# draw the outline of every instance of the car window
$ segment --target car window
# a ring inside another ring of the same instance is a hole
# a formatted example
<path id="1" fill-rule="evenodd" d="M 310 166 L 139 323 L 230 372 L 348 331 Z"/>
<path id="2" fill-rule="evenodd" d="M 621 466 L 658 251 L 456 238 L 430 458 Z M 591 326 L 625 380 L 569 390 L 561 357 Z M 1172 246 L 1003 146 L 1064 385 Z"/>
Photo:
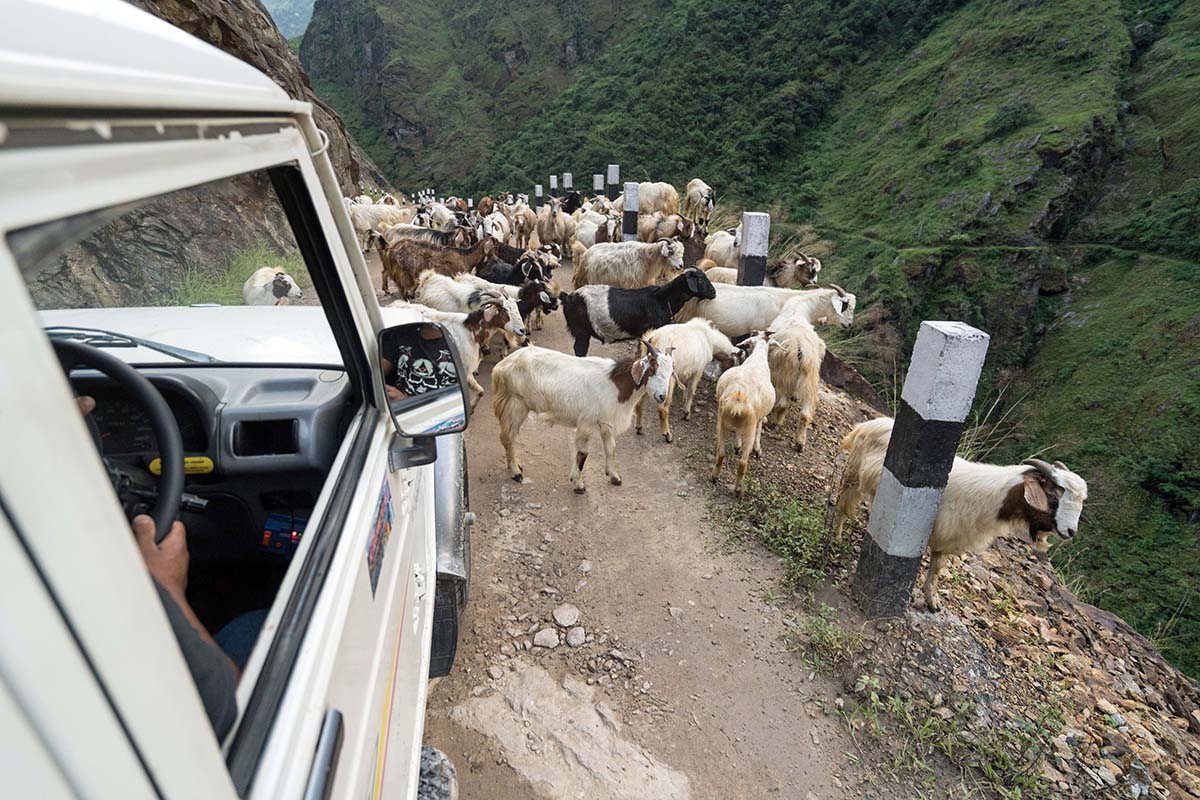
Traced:
<path id="1" fill-rule="evenodd" d="M 109 349 L 124 360 L 135 364 L 167 364 L 187 361 L 327 365 L 343 362 L 287 219 L 266 171 L 258 171 L 193 187 L 132 204 L 110 207 L 51 221 L 11 233 L 7 241 L 19 265 L 27 287 L 51 336 L 68 337 Z"/>

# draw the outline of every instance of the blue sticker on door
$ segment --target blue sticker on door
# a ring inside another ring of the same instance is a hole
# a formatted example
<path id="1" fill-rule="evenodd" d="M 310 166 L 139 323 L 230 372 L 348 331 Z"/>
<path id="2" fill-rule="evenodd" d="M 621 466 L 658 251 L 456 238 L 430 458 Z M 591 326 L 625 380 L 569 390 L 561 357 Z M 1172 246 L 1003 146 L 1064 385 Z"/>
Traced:
<path id="1" fill-rule="evenodd" d="M 383 562 L 391 532 L 394 517 L 392 507 L 390 487 L 386 477 L 383 480 L 375 515 L 372 532 L 367 544 L 366 556 L 372 594 L 374 598 L 378 584 Z"/>

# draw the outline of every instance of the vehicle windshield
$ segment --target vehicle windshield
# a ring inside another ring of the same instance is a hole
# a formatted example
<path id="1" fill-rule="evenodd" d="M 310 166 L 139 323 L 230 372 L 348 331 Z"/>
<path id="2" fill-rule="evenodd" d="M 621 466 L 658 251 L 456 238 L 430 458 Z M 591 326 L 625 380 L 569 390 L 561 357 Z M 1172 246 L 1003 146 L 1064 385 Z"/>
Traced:
<path id="1" fill-rule="evenodd" d="M 224 363 L 342 365 L 342 359 L 288 222 L 267 173 L 257 171 L 137 202 L 115 205 L 47 222 L 11 233 L 7 239 L 49 337 L 73 339 L 104 349 L 132 364 Z"/>

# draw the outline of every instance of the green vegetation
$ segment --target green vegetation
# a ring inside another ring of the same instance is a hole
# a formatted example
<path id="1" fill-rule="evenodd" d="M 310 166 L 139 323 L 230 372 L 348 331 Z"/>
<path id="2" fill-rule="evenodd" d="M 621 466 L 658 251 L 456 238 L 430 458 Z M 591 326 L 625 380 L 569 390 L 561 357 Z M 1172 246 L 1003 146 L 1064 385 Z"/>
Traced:
<path id="1" fill-rule="evenodd" d="M 457 191 L 525 190 L 556 169 L 583 176 L 618 161 L 626 178 L 707 179 L 730 212 L 741 206 L 772 209 L 777 250 L 799 241 L 825 261 L 823 277 L 858 293 L 861 333 L 832 337 L 831 347 L 865 373 L 886 397 L 895 397 L 920 320 L 954 317 L 983 328 L 993 335 L 970 453 L 1010 461 L 1035 453 L 1066 462 L 1089 480 L 1091 495 L 1078 538 L 1053 552 L 1060 571 L 1085 598 L 1125 616 L 1193 676 L 1200 670 L 1200 496 L 1200 369 L 1196 354 L 1200 316 L 1200 5 L 1179 0 L 1056 0 L 881 0 L 723 3 L 716 0 L 638 0 L 615 7 L 608 3 L 415 4 L 410 0 L 341 0 L 320 5 L 301 49 L 318 88 L 404 189 L 425 183 Z M 794 501 L 777 512 L 744 500 L 749 529 L 783 556 L 794 579 L 825 569 L 823 545 L 808 532 L 815 514 Z"/>
<path id="2" fill-rule="evenodd" d="M 199 266 L 190 264 L 185 270 L 182 280 L 172 293 L 155 304 L 166 306 L 183 306 L 198 304 L 243 305 L 243 288 L 248 276 L 265 265 L 278 266 L 291 275 L 305 292 L 311 292 L 313 287 L 302 256 L 297 252 L 282 256 L 266 243 L 261 242 L 234 255 L 224 264 Z"/>

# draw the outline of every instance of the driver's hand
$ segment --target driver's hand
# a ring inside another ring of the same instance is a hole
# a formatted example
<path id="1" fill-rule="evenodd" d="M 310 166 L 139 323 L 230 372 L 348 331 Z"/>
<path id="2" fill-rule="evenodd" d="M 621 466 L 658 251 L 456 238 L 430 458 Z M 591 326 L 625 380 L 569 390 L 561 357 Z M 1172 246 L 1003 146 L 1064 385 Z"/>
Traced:
<path id="1" fill-rule="evenodd" d="M 170 531 L 161 544 L 155 545 L 155 523 L 148 515 L 138 515 L 131 521 L 133 531 L 148 571 L 155 580 L 174 597 L 184 597 L 187 584 L 189 557 L 186 539 L 186 530 L 181 522 L 175 521 Z"/>
<path id="2" fill-rule="evenodd" d="M 396 401 L 404 399 L 408 396 L 397 388 L 391 385 L 385 385 L 385 392 L 386 396 L 389 401 Z"/>
<path id="3" fill-rule="evenodd" d="M 82 415 L 86 417 L 89 414 L 96 408 L 96 401 L 90 396 L 83 395 L 75 398 L 78 407 Z"/>

